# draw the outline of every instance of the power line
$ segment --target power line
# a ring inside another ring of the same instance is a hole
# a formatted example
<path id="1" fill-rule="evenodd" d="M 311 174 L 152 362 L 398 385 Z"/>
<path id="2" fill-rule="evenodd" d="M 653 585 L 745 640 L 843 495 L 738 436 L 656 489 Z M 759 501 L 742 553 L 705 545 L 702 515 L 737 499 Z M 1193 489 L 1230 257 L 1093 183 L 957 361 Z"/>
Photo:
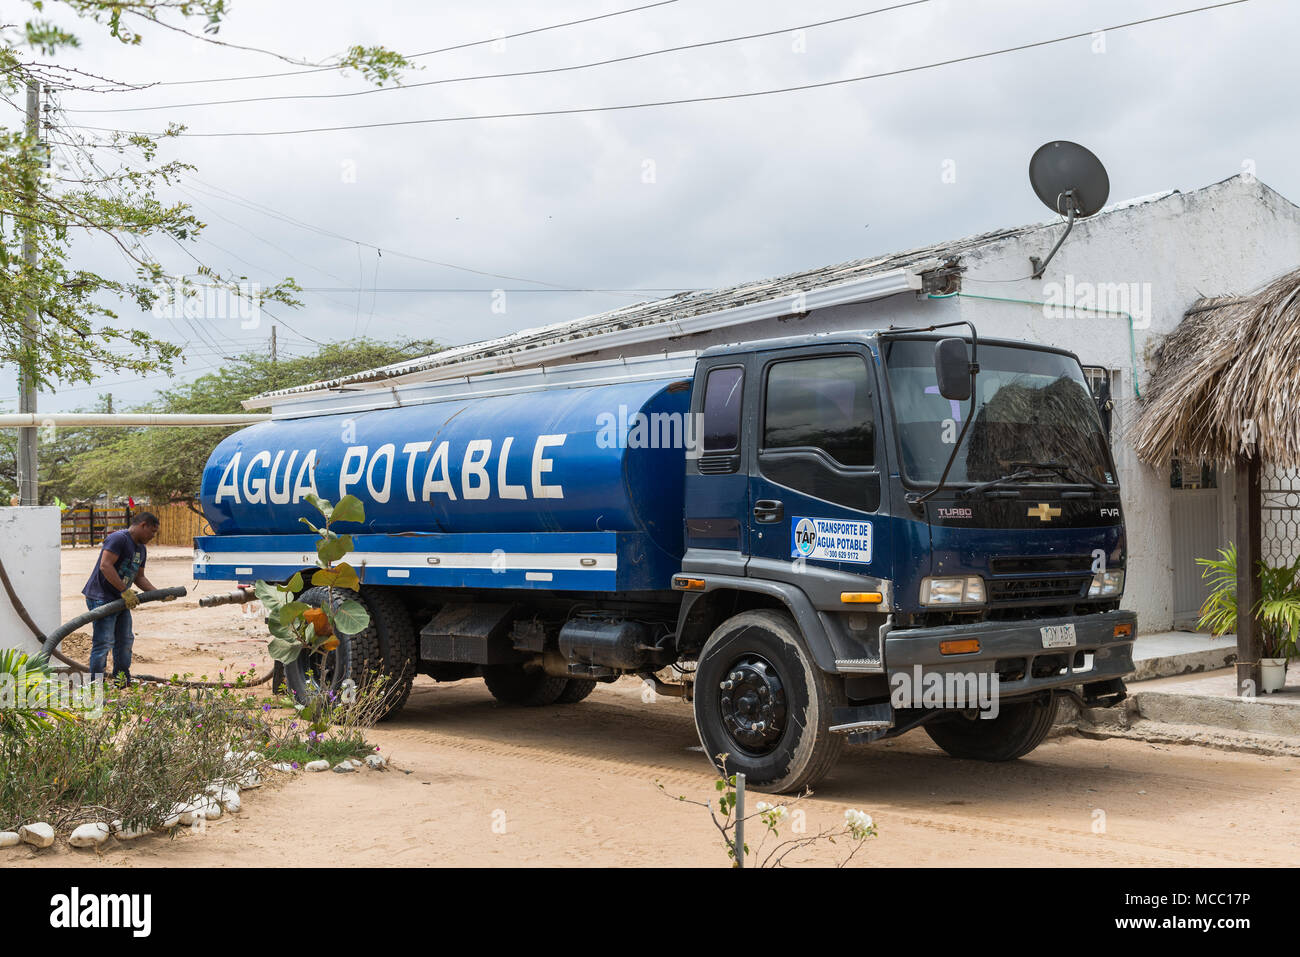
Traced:
<path id="1" fill-rule="evenodd" d="M 377 87 L 337 93 L 265 96 L 123 108 L 115 107 L 68 110 L 72 113 L 126 113 L 260 102 L 346 98 L 387 92 L 404 91 L 427 87 L 483 80 L 527 77 L 576 71 L 685 51 L 740 42 L 842 23 L 904 8 L 929 3 L 933 0 L 909 0 L 893 5 L 821 21 L 761 32 L 681 45 L 585 63 L 512 72 L 454 77 L 388 87 Z"/>
<path id="2" fill-rule="evenodd" d="M 209 183 L 189 175 L 189 188 L 211 198 L 221 199 L 289 224 L 297 226 L 327 237 L 380 251 L 388 255 L 491 278 L 515 282 L 522 282 L 566 291 L 606 293 L 605 289 L 586 287 L 497 273 L 433 259 L 412 254 L 386 246 L 381 246 L 354 238 L 304 221 L 221 187 Z M 209 187 L 206 191 L 194 183 Z M 216 196 L 209 190 L 216 190 Z"/>
<path id="3" fill-rule="evenodd" d="M 1110 32 L 1245 3 L 1251 0 L 1225 0 L 1217 3 L 1039 41 L 882 72 L 800 85 L 747 92 L 603 106 L 441 117 L 283 130 L 199 132 L 179 132 L 175 136 L 195 138 L 257 137 L 293 135 L 474 121 L 598 113 L 746 99 L 832 87 L 908 74 L 1048 46 L 1095 35 L 1100 32 Z M 120 133 L 158 138 L 164 134 L 139 131 L 122 131 L 99 127 L 79 127 L 97 132 Z"/>
<path id="4" fill-rule="evenodd" d="M 301 287 L 300 291 L 306 293 L 329 293 L 333 292 L 346 293 L 366 292 L 379 293 L 439 293 L 462 294 L 503 292 L 510 293 L 559 293 L 564 294 L 587 293 L 604 293 L 637 295 L 645 293 L 670 293 L 693 292 L 701 291 L 697 288 L 688 289 L 677 287 L 648 287 L 617 289 L 609 288 L 594 289 L 589 288 L 473 287 L 383 287 L 361 286 L 339 286 L 337 287 Z"/>
<path id="5" fill-rule="evenodd" d="M 409 60 L 509 40 L 638 12 L 679 2 L 676 0 L 658 0 L 651 3 L 588 17 L 521 31 L 515 33 L 462 43 L 405 56 Z M 152 84 L 148 87 L 179 86 L 274 78 L 335 71 L 346 69 L 341 64 L 306 69 L 274 73 L 188 80 L 164 81 Z"/>

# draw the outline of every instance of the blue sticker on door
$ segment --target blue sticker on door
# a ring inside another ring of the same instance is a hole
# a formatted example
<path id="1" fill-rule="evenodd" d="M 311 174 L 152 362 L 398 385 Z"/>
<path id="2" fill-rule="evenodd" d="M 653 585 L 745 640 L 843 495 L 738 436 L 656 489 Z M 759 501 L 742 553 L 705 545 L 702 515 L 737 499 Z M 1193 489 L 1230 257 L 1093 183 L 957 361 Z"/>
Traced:
<path id="1" fill-rule="evenodd" d="M 872 523 L 794 516 L 791 520 L 791 557 L 870 564 L 872 552 Z"/>

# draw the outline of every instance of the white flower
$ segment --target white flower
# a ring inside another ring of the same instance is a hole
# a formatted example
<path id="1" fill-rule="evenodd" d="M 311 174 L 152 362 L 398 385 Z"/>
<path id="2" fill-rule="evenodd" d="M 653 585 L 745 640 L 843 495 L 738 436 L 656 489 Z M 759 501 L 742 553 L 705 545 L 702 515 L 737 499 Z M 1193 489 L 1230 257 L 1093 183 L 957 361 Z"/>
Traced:
<path id="1" fill-rule="evenodd" d="M 758 812 L 763 813 L 767 811 L 772 809 L 772 805 L 768 803 L 763 801 L 758 801 L 756 807 Z"/>
<path id="2" fill-rule="evenodd" d="M 871 828 L 873 824 L 871 816 L 862 811 L 854 809 L 846 809 L 845 816 L 846 822 L 850 829 L 859 830 L 865 830 Z"/>

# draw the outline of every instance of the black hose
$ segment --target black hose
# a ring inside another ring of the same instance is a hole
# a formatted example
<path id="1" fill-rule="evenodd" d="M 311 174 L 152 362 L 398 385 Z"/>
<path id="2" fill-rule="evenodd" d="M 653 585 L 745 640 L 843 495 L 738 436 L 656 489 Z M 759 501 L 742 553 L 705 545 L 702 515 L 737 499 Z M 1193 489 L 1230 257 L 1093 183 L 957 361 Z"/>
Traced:
<path id="1" fill-rule="evenodd" d="M 44 638 L 42 644 L 41 655 L 47 658 L 65 637 L 85 625 L 105 617 L 121 612 L 127 608 L 125 599 L 120 598 L 90 610 L 61 625 Z M 187 589 L 182 586 L 159 589 L 139 593 L 138 599 L 141 603 L 180 597 L 187 595 Z"/>
<path id="2" fill-rule="evenodd" d="M 101 618 L 120 612 L 126 608 L 125 600 L 121 599 L 99 606 L 61 625 L 47 636 L 37 626 L 15 591 L 2 561 L 0 559 L 0 581 L 15 611 L 42 646 L 40 656 L 48 660 L 51 656 L 80 672 L 89 674 L 89 667 L 68 658 L 58 651 L 58 646 L 65 637 L 83 626 Z M 184 585 L 138 593 L 139 602 L 146 602 L 183 597 L 188 593 Z M 214 682 L 181 681 L 159 676 L 142 674 L 134 677 L 138 680 L 181 685 L 188 687 L 224 687 L 228 682 Z M 274 674 L 274 668 L 255 681 L 246 684 L 241 687 L 253 687 L 266 683 Z"/>

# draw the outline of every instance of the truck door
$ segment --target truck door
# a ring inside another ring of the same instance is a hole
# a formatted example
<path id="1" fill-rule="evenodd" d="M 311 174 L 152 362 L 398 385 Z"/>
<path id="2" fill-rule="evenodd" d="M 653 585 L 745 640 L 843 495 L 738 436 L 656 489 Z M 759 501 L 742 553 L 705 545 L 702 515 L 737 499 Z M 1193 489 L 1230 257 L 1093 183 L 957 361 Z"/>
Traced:
<path id="1" fill-rule="evenodd" d="M 687 455 L 685 493 L 687 555 L 683 567 L 729 574 L 743 574 L 748 536 L 748 479 L 744 454 L 749 441 L 743 424 L 748 414 L 746 355 L 717 357 L 700 363 L 694 379 L 692 409 L 698 425 L 697 447 Z"/>
<path id="2" fill-rule="evenodd" d="M 887 579 L 890 550 L 888 523 L 882 519 L 882 459 L 874 362 L 866 347 L 824 346 L 757 354 L 752 366 L 759 406 L 751 441 L 749 539 L 749 575 L 763 575 L 765 566 L 777 575 L 792 560 L 811 570 L 820 567 Z"/>

